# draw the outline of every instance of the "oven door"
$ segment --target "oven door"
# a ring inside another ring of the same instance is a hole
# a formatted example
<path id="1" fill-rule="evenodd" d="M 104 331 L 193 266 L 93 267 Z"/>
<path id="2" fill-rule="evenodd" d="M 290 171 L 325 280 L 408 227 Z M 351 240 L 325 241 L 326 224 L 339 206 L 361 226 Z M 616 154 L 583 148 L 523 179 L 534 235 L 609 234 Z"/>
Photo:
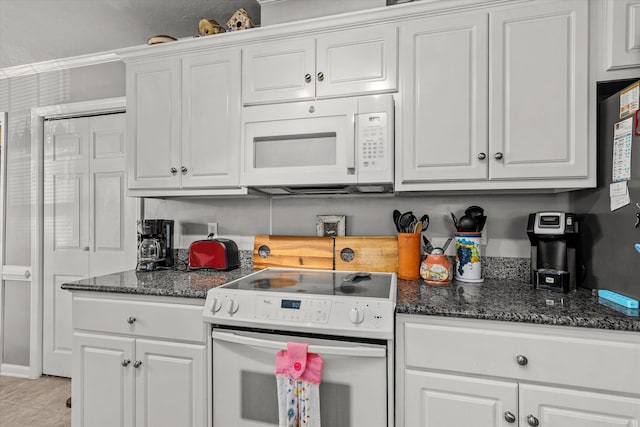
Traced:
<path id="1" fill-rule="evenodd" d="M 320 387 L 320 409 L 322 425 L 337 427 L 387 427 L 387 349 L 385 345 L 369 344 L 252 332 L 213 329 L 213 426 L 253 427 L 279 426 L 275 365 L 276 353 L 286 348 L 287 341 L 304 342 L 309 344 L 309 352 L 320 354 L 323 359 L 323 372 Z"/>

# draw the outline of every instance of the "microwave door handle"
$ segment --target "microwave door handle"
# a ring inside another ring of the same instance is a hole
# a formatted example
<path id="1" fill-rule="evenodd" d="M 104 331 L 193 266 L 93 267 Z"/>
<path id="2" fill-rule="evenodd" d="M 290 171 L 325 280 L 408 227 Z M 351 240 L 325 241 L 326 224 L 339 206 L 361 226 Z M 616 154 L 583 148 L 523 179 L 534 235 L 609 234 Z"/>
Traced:
<path id="1" fill-rule="evenodd" d="M 355 153 L 357 148 L 359 137 L 358 139 L 359 127 L 359 121 L 358 114 L 353 114 L 351 117 L 352 121 L 351 125 L 352 129 L 352 142 L 346 145 L 346 165 L 348 173 L 355 173 Z"/>
<path id="2" fill-rule="evenodd" d="M 323 355 L 327 355 L 355 357 L 383 358 L 386 357 L 386 349 L 383 347 L 371 347 L 359 346 L 351 347 L 333 346 L 309 345 L 308 350 L 309 353 L 315 353 Z M 267 340 L 239 335 L 234 333 L 222 332 L 214 330 L 212 333 L 212 339 L 226 342 L 262 348 L 268 348 L 278 350 L 286 350 L 287 346 L 286 342 Z"/>

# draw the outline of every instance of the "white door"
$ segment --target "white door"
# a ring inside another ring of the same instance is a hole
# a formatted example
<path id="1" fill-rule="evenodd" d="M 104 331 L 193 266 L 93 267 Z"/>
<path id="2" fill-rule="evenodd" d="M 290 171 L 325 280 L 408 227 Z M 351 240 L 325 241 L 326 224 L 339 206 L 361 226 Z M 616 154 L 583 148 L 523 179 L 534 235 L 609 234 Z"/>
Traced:
<path id="1" fill-rule="evenodd" d="M 393 24 L 384 25 L 378 24 L 374 29 L 366 28 L 327 33 L 317 37 L 316 89 L 317 97 L 331 97 L 394 91 L 397 87 L 397 62 L 398 58 L 397 27 Z"/>
<path id="2" fill-rule="evenodd" d="M 404 413 L 406 426 L 417 427 L 468 427 L 472 426 L 485 427 L 505 427 L 513 425 L 518 418 L 518 385 L 514 382 L 500 381 L 411 370 L 405 370 Z"/>
<path id="3" fill-rule="evenodd" d="M 546 427 L 634 427 L 640 425 L 640 399 L 599 393 L 522 384 L 519 388 L 521 405 L 519 422 L 521 426 L 532 425 L 538 425 Z"/>
<path id="4" fill-rule="evenodd" d="M 180 58 L 170 58 L 161 60 L 156 60 L 127 64 L 126 71 L 127 115 L 128 187 L 134 189 L 179 188 L 181 181 L 181 167 L 180 150 L 181 126 Z"/>
<path id="5" fill-rule="evenodd" d="M 315 96 L 315 39 L 304 39 L 288 40 L 269 43 L 260 43 L 248 46 L 242 50 L 242 99 L 244 104 L 268 103 L 311 99 Z"/>
<path id="6" fill-rule="evenodd" d="M 534 179 L 544 177 L 586 178 L 588 174 L 588 138 L 587 131 L 588 99 L 588 31 L 589 3 L 581 0 L 540 2 L 534 6 L 505 9 L 490 14 L 490 117 L 489 138 L 490 144 L 489 161 L 490 179 Z"/>
<path id="7" fill-rule="evenodd" d="M 140 339 L 136 340 L 136 359 L 134 363 L 136 374 L 136 426 L 171 427 L 175 426 L 188 427 L 205 427 L 207 422 L 207 381 L 203 373 L 210 370 L 205 369 L 206 353 L 206 345 L 163 342 Z"/>
<path id="8" fill-rule="evenodd" d="M 640 66 L 640 1 L 636 0 L 607 0 L 606 5 L 606 34 L 607 70 L 623 68 L 636 67 Z"/>
<path id="9" fill-rule="evenodd" d="M 135 402 L 134 393 L 134 339 L 130 338 L 81 333 L 74 333 L 72 392 L 73 397 L 72 412 L 72 426 L 77 427 L 134 427 L 134 406 Z"/>
<path id="10" fill-rule="evenodd" d="M 240 119 L 241 102 L 240 97 L 240 49 L 231 49 L 209 54 L 201 53 L 185 56 L 182 62 L 182 101 L 183 105 L 182 128 L 182 188 L 219 187 L 239 187 Z"/>
<path id="11" fill-rule="evenodd" d="M 43 372 L 47 374 L 69 377 L 71 373 L 71 292 L 60 289 L 61 283 L 134 268 L 136 259 L 135 199 L 126 196 L 124 145 L 125 114 L 111 114 L 100 116 L 47 121 L 45 125 L 44 169 L 44 203 L 43 296 Z"/>
<path id="12" fill-rule="evenodd" d="M 89 219 L 90 194 L 89 181 L 89 121 L 85 118 L 46 121 L 45 126 L 44 169 L 44 238 L 43 261 L 43 373 L 69 377 L 71 370 L 72 329 L 71 316 L 71 292 L 59 288 L 62 283 L 87 277 L 89 273 L 90 236 Z"/>
<path id="13" fill-rule="evenodd" d="M 485 180 L 488 176 L 487 158 L 488 136 L 488 16 L 484 14 L 461 15 L 457 14 L 404 23 L 400 30 L 401 73 L 404 81 L 402 109 L 401 152 L 399 168 L 401 183 L 464 180 Z"/>

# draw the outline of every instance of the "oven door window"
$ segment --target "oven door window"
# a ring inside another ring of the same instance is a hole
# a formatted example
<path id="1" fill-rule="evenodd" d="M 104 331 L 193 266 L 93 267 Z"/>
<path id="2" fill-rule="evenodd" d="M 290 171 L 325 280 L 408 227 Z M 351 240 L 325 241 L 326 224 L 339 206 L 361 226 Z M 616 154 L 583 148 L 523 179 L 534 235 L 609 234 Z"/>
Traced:
<path id="1" fill-rule="evenodd" d="M 321 420 L 323 425 L 339 427 L 356 427 L 364 425 L 371 427 L 387 427 L 387 373 L 386 348 L 382 346 L 266 334 L 254 334 L 234 331 L 228 334 L 250 336 L 264 342 L 264 347 L 257 341 L 250 345 L 217 339 L 213 339 L 213 413 L 214 425 L 242 427 L 278 426 L 278 407 L 275 371 L 275 360 L 277 349 L 267 347 L 270 343 L 291 341 L 306 342 L 312 345 L 321 345 L 329 350 L 325 353 L 320 353 L 323 359 L 323 374 L 320 389 L 320 404 Z M 357 347 L 382 348 L 381 357 L 334 354 L 329 353 L 341 353 L 340 349 Z"/>

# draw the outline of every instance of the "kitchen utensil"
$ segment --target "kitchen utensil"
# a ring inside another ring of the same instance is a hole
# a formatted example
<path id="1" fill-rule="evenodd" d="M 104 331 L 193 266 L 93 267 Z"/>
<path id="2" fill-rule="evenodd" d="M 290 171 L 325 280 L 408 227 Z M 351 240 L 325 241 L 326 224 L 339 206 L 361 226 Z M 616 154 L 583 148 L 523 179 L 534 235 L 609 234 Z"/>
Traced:
<path id="1" fill-rule="evenodd" d="M 484 215 L 484 210 L 482 207 L 476 206 L 469 206 L 465 211 L 466 216 L 474 218 L 479 217 Z"/>
<path id="2" fill-rule="evenodd" d="M 413 211 L 410 211 L 403 213 L 398 220 L 399 228 L 398 232 L 405 233 L 411 232 L 409 230 L 412 223 L 415 219 L 415 217 L 412 212 Z"/>
<path id="3" fill-rule="evenodd" d="M 399 232 L 399 225 L 398 221 L 401 215 L 401 213 L 399 210 L 395 209 L 393 212 L 393 221 L 397 231 Z"/>
<path id="4" fill-rule="evenodd" d="M 451 212 L 451 216 L 455 227 L 456 229 L 457 232 L 458 230 L 458 222 L 457 218 L 453 212 Z"/>
<path id="5" fill-rule="evenodd" d="M 482 232 L 483 229 L 487 219 L 487 217 L 483 215 L 481 216 L 479 216 L 476 218 L 477 222 L 477 227 L 476 231 L 481 232 Z"/>
<path id="6" fill-rule="evenodd" d="M 443 252 L 444 253 L 453 239 L 453 237 L 449 237 L 443 246 L 442 250 Z"/>
<path id="7" fill-rule="evenodd" d="M 424 214 L 420 219 L 419 221 L 422 223 L 422 231 L 426 231 L 429 225 L 429 216 L 426 214 Z"/>
<path id="8" fill-rule="evenodd" d="M 464 215 L 458 220 L 458 224 L 457 231 L 462 232 L 472 232 L 477 231 L 477 220 L 466 215 Z"/>
<path id="9" fill-rule="evenodd" d="M 422 222 L 418 221 L 419 222 L 416 222 L 414 226 L 413 233 L 420 234 L 422 231 Z"/>
<path id="10" fill-rule="evenodd" d="M 429 254 L 433 251 L 434 248 L 433 247 L 431 243 L 427 237 L 423 235 L 422 237 L 424 245 L 425 245 L 423 248 L 424 253 Z"/>

